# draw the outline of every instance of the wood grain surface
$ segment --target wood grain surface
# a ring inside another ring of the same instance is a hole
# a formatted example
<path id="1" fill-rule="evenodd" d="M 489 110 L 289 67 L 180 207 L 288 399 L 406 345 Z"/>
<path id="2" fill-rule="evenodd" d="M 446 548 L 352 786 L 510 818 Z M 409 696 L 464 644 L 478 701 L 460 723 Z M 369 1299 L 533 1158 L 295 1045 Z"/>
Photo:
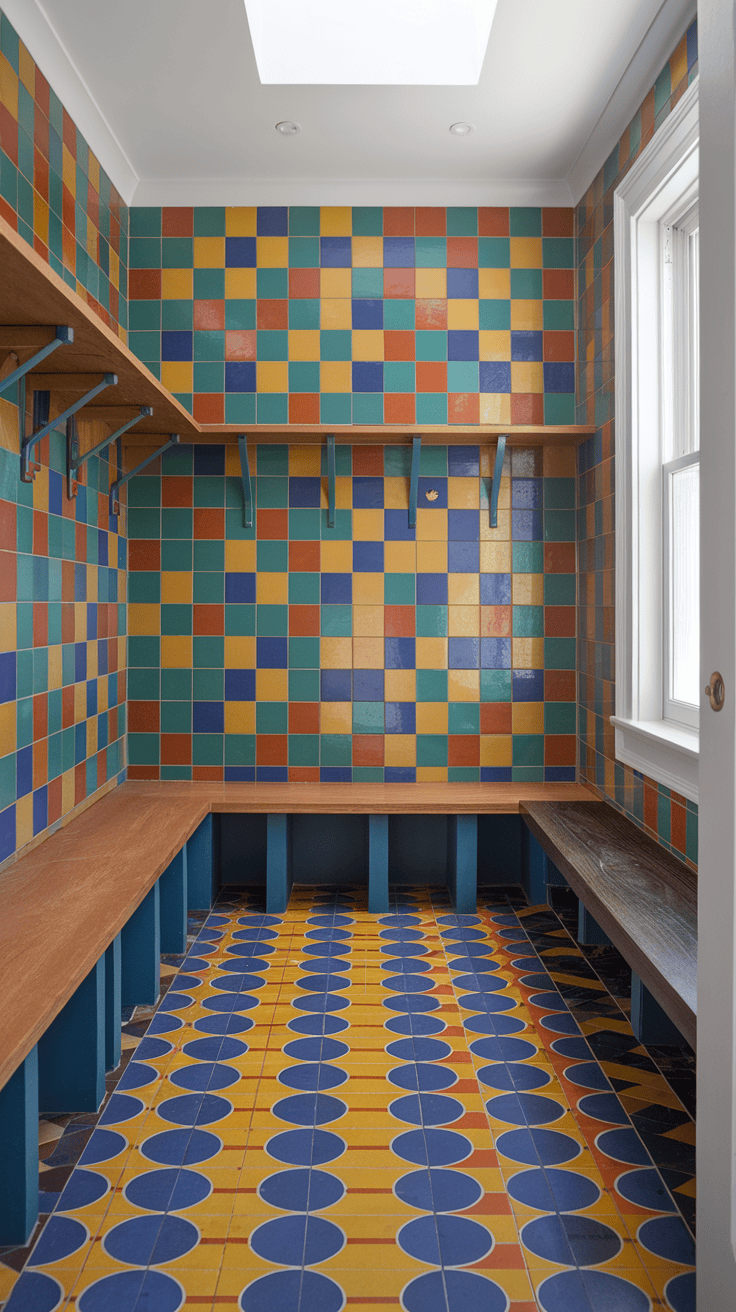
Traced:
<path id="1" fill-rule="evenodd" d="M 692 1047 L 696 1044 L 697 990 L 697 875 L 610 806 L 598 801 L 573 802 L 523 801 L 521 815 L 544 850 L 567 879 L 571 887 Z"/>

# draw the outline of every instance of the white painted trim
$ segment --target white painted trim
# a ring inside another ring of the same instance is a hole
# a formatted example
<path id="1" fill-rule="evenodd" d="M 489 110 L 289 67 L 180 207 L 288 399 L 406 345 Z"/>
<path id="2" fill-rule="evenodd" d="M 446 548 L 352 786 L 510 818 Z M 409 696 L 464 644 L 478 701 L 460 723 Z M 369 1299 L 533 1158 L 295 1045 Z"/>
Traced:
<path id="1" fill-rule="evenodd" d="M 132 164 L 109 123 L 89 91 L 72 58 L 37 0 L 3 0 L 0 6 L 87 142 L 90 148 L 127 205 L 131 204 L 138 177 Z"/>
<path id="2" fill-rule="evenodd" d="M 570 207 L 572 198 L 567 181 L 551 179 L 465 180 L 457 181 L 438 179 L 415 180 L 381 179 L 283 179 L 253 178 L 240 180 L 226 179 L 160 179 L 140 179 L 135 189 L 131 203 L 140 206 L 240 206 L 267 205 L 448 206 L 541 206 Z"/>
<path id="3" fill-rule="evenodd" d="M 693 0 L 665 0 L 599 118 L 578 158 L 570 170 L 567 178 L 574 204 L 578 203 L 589 187 L 640 107 L 663 67 L 696 16 L 696 6 Z"/>
<path id="4" fill-rule="evenodd" d="M 614 723 L 617 757 L 696 802 L 698 798 L 697 767 L 692 766 L 693 738 L 662 719 L 662 535 L 659 334 L 659 221 L 684 186 L 698 175 L 698 83 L 696 79 L 614 193 L 614 247 L 616 471 L 616 594 L 615 598 L 616 694 Z"/>

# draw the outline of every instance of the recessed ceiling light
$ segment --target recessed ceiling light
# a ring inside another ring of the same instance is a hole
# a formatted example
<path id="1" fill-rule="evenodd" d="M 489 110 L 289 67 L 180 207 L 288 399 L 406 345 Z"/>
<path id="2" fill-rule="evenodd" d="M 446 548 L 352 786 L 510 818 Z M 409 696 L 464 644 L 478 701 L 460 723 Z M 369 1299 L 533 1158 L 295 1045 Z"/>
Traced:
<path id="1" fill-rule="evenodd" d="M 300 132 L 300 125 L 292 121 L 280 121 L 275 126 L 277 131 L 283 135 L 294 135 Z"/>
<path id="2" fill-rule="evenodd" d="M 497 0 L 275 0 L 244 0 L 261 84 L 478 85 Z"/>
<path id="3" fill-rule="evenodd" d="M 473 132 L 475 126 L 466 122 L 458 122 L 451 125 L 449 129 L 450 133 L 457 136 L 466 136 Z"/>

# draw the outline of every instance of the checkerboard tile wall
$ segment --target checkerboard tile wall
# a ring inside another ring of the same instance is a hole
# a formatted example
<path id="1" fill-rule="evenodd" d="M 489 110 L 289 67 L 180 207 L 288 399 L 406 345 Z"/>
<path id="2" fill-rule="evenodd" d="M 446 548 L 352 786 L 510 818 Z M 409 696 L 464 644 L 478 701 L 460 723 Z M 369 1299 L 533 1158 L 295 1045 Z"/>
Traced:
<path id="1" fill-rule="evenodd" d="M 244 529 L 237 447 L 180 447 L 164 456 L 161 472 L 139 476 L 129 484 L 129 777 L 149 779 L 455 781 L 570 780 L 575 778 L 575 448 L 515 448 L 508 453 L 496 530 L 489 527 L 488 493 L 495 446 L 424 446 L 421 455 L 417 530 L 408 529 L 409 447 L 338 445 L 335 529 L 327 527 L 325 453 L 320 446 L 258 445 L 250 448 L 256 507 L 254 528 Z"/>
<path id="2" fill-rule="evenodd" d="M 574 418 L 574 288 L 573 209 L 445 208 L 256 207 L 252 208 L 133 208 L 130 212 L 130 346 L 202 424 L 386 424 L 572 423 Z"/>
<path id="3" fill-rule="evenodd" d="M 0 399 L 0 861 L 5 860 L 125 772 L 126 547 L 124 522 L 109 516 L 108 489 L 118 467 L 103 456 L 91 458 L 80 472 L 81 483 L 74 501 L 66 497 L 64 435 L 55 432 L 37 448 L 40 467 L 33 484 L 21 483 L 17 439 L 17 408 Z"/>
<path id="4" fill-rule="evenodd" d="M 0 214 L 66 282 L 125 342 L 127 325 L 128 211 L 117 191 L 5 15 L 0 12 Z"/>
<path id="5" fill-rule="evenodd" d="M 597 423 L 599 431 L 579 447 L 578 463 L 578 540 L 579 546 L 578 685 L 581 776 L 668 848 L 694 866 L 697 860 L 697 806 L 615 760 L 613 728 L 609 718 L 614 710 L 615 691 L 614 644 L 614 454 L 613 191 L 697 74 L 697 26 L 694 21 L 663 69 L 643 103 L 576 210 L 578 293 L 577 423 Z"/>

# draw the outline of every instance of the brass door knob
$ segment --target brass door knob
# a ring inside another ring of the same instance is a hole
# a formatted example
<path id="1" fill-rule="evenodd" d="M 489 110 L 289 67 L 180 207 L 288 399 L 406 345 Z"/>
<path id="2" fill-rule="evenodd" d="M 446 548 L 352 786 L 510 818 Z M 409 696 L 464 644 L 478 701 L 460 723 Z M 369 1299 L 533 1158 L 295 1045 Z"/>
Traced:
<path id="1" fill-rule="evenodd" d="M 705 694 L 709 699 L 711 707 L 714 711 L 718 712 L 723 708 L 725 697 L 725 687 L 722 675 L 718 672 L 714 672 L 711 676 L 710 683 L 705 689 Z"/>

